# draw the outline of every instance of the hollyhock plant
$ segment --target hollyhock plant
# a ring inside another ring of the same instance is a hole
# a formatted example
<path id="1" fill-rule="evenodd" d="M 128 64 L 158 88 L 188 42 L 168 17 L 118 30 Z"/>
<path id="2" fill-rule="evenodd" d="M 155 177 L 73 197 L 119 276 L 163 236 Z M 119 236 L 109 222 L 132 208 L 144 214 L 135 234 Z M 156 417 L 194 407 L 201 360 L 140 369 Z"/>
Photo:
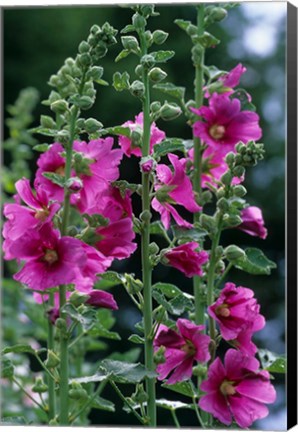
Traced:
<path id="1" fill-rule="evenodd" d="M 261 237 L 259 238 L 265 239 L 267 236 L 267 229 L 266 229 L 261 209 L 255 206 L 249 206 L 241 211 L 241 215 L 242 222 L 237 228 L 243 231 L 252 236 Z"/>
<path id="2" fill-rule="evenodd" d="M 196 203 L 194 193 L 192 189 L 192 185 L 190 180 L 185 173 L 185 160 L 179 160 L 177 155 L 169 153 L 168 158 L 173 166 L 173 172 L 166 164 L 158 164 L 156 168 L 156 173 L 158 181 L 155 185 L 156 196 L 152 201 L 152 208 L 161 214 L 161 220 L 166 229 L 168 229 L 170 225 L 170 219 L 171 215 L 174 218 L 178 225 L 189 228 L 193 226 L 182 218 L 172 204 L 182 206 L 189 211 L 194 213 L 200 211 L 201 207 Z"/>
<path id="3" fill-rule="evenodd" d="M 241 102 L 236 98 L 232 99 L 226 94 L 218 94 L 214 93 L 209 100 L 209 106 L 203 106 L 198 109 L 192 108 L 192 111 L 203 118 L 194 123 L 194 135 L 200 138 L 203 142 L 212 147 L 215 151 L 225 155 L 229 152 L 234 150 L 236 144 L 241 141 L 245 144 L 251 140 L 258 140 L 263 135 L 259 123 L 259 116 L 255 112 L 249 111 L 241 111 Z"/>
<path id="4" fill-rule="evenodd" d="M 59 237 L 59 231 L 52 228 L 50 224 L 46 224 L 41 227 L 39 231 L 29 231 L 24 234 L 21 239 L 14 242 L 9 249 L 12 257 L 25 261 L 25 264 L 21 270 L 14 275 L 14 279 L 26 285 L 32 289 L 41 291 L 50 288 L 56 287 L 61 284 L 69 284 L 74 283 L 77 273 L 77 268 L 82 269 L 86 264 L 87 257 L 81 241 L 71 237 Z"/>
<path id="5" fill-rule="evenodd" d="M 50 202 L 46 193 L 42 188 L 38 188 L 35 196 L 33 193 L 30 186 L 30 181 L 24 178 L 15 183 L 17 194 L 15 197 L 15 203 L 9 203 L 4 205 L 4 216 L 9 220 L 4 223 L 3 230 L 3 236 L 13 241 L 20 237 L 29 229 L 36 229 L 42 226 L 42 224 L 49 222 L 60 207 L 59 203 Z M 26 205 L 21 205 L 21 199 Z"/>
<path id="6" fill-rule="evenodd" d="M 274 402 L 276 398 L 276 393 L 274 388 L 270 382 L 270 376 L 269 372 L 263 370 L 259 371 L 259 363 L 254 357 L 245 355 L 237 350 L 229 349 L 225 355 L 224 364 L 218 357 L 209 367 L 207 380 L 203 381 L 200 387 L 200 389 L 208 394 L 202 396 L 199 401 L 199 408 L 210 413 L 221 422 L 226 425 L 230 425 L 234 419 L 241 428 L 247 428 L 251 426 L 253 422 L 268 415 L 268 409 L 266 405 Z"/>
<path id="7" fill-rule="evenodd" d="M 135 146 L 132 139 L 122 135 L 119 135 L 119 144 L 126 156 L 131 157 L 132 154 L 138 157 L 142 157 L 142 150 L 140 146 Z M 164 140 L 166 136 L 164 132 L 159 129 L 153 121 L 150 130 L 150 154 L 152 153 L 154 145 L 159 144 L 163 140 Z M 135 122 L 131 121 L 126 122 L 121 126 L 129 128 L 131 132 L 136 131 L 142 136 L 143 130 L 143 114 L 141 111 L 135 118 Z"/>
<path id="8" fill-rule="evenodd" d="M 257 350 L 256 346 L 250 340 L 253 333 L 262 329 L 265 324 L 265 319 L 260 313 L 260 306 L 254 296 L 254 292 L 247 288 L 239 286 L 239 287 L 232 283 L 226 283 L 215 303 L 208 307 L 208 312 L 210 315 L 219 325 L 221 336 L 228 341 L 234 341 L 237 347 L 242 351 L 248 354 L 254 354 Z"/>
<path id="9" fill-rule="evenodd" d="M 197 251 L 199 244 L 195 242 L 189 242 L 176 247 L 172 249 L 165 253 L 163 260 L 169 265 L 176 268 L 182 272 L 188 277 L 192 277 L 196 275 L 202 276 L 203 274 L 202 265 L 208 261 L 208 253 L 205 251 Z"/>
<path id="10" fill-rule="evenodd" d="M 154 340 L 154 346 L 156 351 L 161 346 L 165 347 L 165 362 L 158 365 L 156 370 L 158 374 L 158 380 L 164 380 L 168 375 L 167 384 L 174 384 L 191 378 L 192 374 L 192 369 L 194 361 L 201 363 L 205 363 L 210 359 L 210 355 L 208 347 L 210 342 L 210 337 L 202 333 L 204 326 L 202 325 L 195 325 L 189 320 L 181 318 L 177 320 L 177 332 L 161 324 Z"/>

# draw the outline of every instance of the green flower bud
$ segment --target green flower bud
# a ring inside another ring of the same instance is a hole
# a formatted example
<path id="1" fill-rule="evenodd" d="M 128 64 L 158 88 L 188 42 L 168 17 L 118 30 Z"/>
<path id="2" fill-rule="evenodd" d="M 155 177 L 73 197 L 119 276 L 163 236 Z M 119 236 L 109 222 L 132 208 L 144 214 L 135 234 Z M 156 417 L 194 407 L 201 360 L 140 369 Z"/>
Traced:
<path id="1" fill-rule="evenodd" d="M 146 20 L 143 16 L 138 13 L 135 13 L 132 18 L 132 22 L 134 26 L 137 30 L 143 30 L 145 28 L 146 24 Z"/>
<path id="2" fill-rule="evenodd" d="M 74 237 L 79 234 L 79 231 L 77 227 L 73 225 L 71 227 L 70 225 L 67 229 L 67 235 L 73 237 Z"/>
<path id="3" fill-rule="evenodd" d="M 244 186 L 240 185 L 236 185 L 235 187 L 234 185 L 233 191 L 234 195 L 241 198 L 245 196 L 247 192 L 246 188 Z"/>
<path id="4" fill-rule="evenodd" d="M 142 136 L 143 138 L 142 130 L 137 128 L 131 132 L 131 142 L 133 147 L 141 147 L 142 145 Z"/>
<path id="5" fill-rule="evenodd" d="M 229 167 L 233 165 L 235 161 L 235 154 L 232 152 L 230 152 L 226 155 L 225 160 L 226 162 Z"/>
<path id="6" fill-rule="evenodd" d="M 90 54 L 88 53 L 85 53 L 78 55 L 78 61 L 80 65 L 85 66 L 90 66 L 92 62 L 92 59 Z"/>
<path id="7" fill-rule="evenodd" d="M 224 173 L 220 180 L 221 180 L 221 181 L 224 185 L 229 186 L 231 184 L 232 178 L 232 173 L 230 171 L 226 171 L 228 172 Z"/>
<path id="8" fill-rule="evenodd" d="M 155 113 L 159 111 L 161 107 L 161 103 L 158 101 L 154 101 L 156 102 L 152 102 L 150 106 L 150 109 L 152 113 Z"/>
<path id="9" fill-rule="evenodd" d="M 68 301 L 76 307 L 80 306 L 80 305 L 85 303 L 88 299 L 89 296 L 82 293 L 78 291 L 73 291 Z"/>
<path id="10" fill-rule="evenodd" d="M 215 251 L 215 256 L 217 260 L 221 258 L 224 252 L 224 250 L 222 246 L 217 246 L 216 250 Z"/>
<path id="11" fill-rule="evenodd" d="M 225 224 L 230 227 L 234 227 L 240 225 L 242 222 L 242 220 L 240 216 L 236 215 L 229 215 L 228 217 L 223 220 L 225 220 Z"/>
<path id="12" fill-rule="evenodd" d="M 239 178 L 241 178 L 245 173 L 245 168 L 242 166 L 236 166 L 233 170 L 233 175 Z"/>
<path id="13" fill-rule="evenodd" d="M 140 215 L 140 219 L 144 222 L 150 222 L 152 215 L 150 211 L 148 210 L 144 210 Z"/>
<path id="14" fill-rule="evenodd" d="M 67 332 L 67 325 L 66 320 L 62 318 L 58 318 L 55 323 L 56 326 L 58 330 L 62 331 L 63 332 Z"/>
<path id="15" fill-rule="evenodd" d="M 33 387 L 32 386 L 32 391 L 36 393 L 43 393 L 47 392 L 48 388 L 48 386 L 46 385 L 41 377 L 37 377 L 35 381 L 35 383 Z"/>
<path id="16" fill-rule="evenodd" d="M 141 404 L 148 401 L 148 395 L 145 391 L 143 385 L 144 384 L 137 384 L 135 393 L 132 394 L 132 398 L 136 403 L 140 403 Z"/>
<path id="17" fill-rule="evenodd" d="M 145 87 L 143 83 L 140 81 L 136 80 L 130 85 L 129 90 L 133 96 L 140 98 L 142 98 L 144 95 L 145 91 Z"/>
<path id="18" fill-rule="evenodd" d="M 245 152 L 246 148 L 246 147 L 244 143 L 243 142 L 239 142 L 236 146 L 235 148 L 237 152 L 240 152 L 244 150 Z"/>
<path id="19" fill-rule="evenodd" d="M 88 96 L 84 96 L 86 95 L 82 96 L 81 95 L 79 102 L 79 106 L 82 110 L 86 110 L 91 108 L 93 106 L 94 102 L 94 100 Z"/>
<path id="20" fill-rule="evenodd" d="M 95 35 L 101 31 L 100 27 L 99 26 L 95 24 L 96 25 L 93 25 L 90 29 L 90 33 L 94 35 Z"/>
<path id="21" fill-rule="evenodd" d="M 58 87 L 59 83 L 59 81 L 60 81 L 58 76 L 56 75 L 51 75 L 48 83 L 49 83 L 50 86 L 54 87 Z"/>
<path id="22" fill-rule="evenodd" d="M 242 249 L 235 245 L 231 245 L 227 247 L 226 248 L 224 252 L 226 257 L 229 261 L 232 261 L 240 259 L 244 257 L 245 257 L 245 253 Z"/>
<path id="23" fill-rule="evenodd" d="M 224 262 L 223 260 L 219 260 L 216 265 L 215 268 L 216 273 L 221 273 L 225 270 L 225 266 L 226 267 Z"/>
<path id="24" fill-rule="evenodd" d="M 225 213 L 228 212 L 229 208 L 229 203 L 226 198 L 223 197 L 219 199 L 217 203 L 217 208 L 222 211 L 221 212 Z"/>
<path id="25" fill-rule="evenodd" d="M 68 393 L 70 398 L 76 400 L 85 400 L 89 398 L 87 391 L 85 389 L 81 388 L 82 389 L 70 389 Z"/>
<path id="26" fill-rule="evenodd" d="M 142 291 L 143 289 L 143 285 L 142 281 L 138 279 L 133 279 L 135 278 L 131 275 L 126 273 L 124 274 L 125 280 L 125 286 L 127 290 L 130 294 L 135 294 Z"/>
<path id="27" fill-rule="evenodd" d="M 186 31 L 189 36 L 193 36 L 198 34 L 198 30 L 197 26 L 193 25 L 194 24 L 189 24 L 187 27 Z"/>
<path id="28" fill-rule="evenodd" d="M 135 69 L 135 71 L 136 75 L 140 78 L 142 78 L 143 70 L 143 69 L 142 65 L 137 65 Z"/>
<path id="29" fill-rule="evenodd" d="M 169 34 L 161 30 L 157 30 L 155 31 L 154 31 L 152 36 L 153 38 L 153 42 L 158 45 L 160 45 L 164 43 L 168 37 Z"/>
<path id="30" fill-rule="evenodd" d="M 223 8 L 219 7 L 216 7 L 212 9 L 210 16 L 214 22 L 218 22 L 223 20 L 227 15 L 227 11 Z"/>
<path id="31" fill-rule="evenodd" d="M 219 200 L 220 198 L 225 196 L 225 189 L 222 187 L 221 187 L 217 190 L 216 195 L 216 196 Z"/>
<path id="32" fill-rule="evenodd" d="M 211 216 L 205 214 L 201 214 L 200 219 L 201 226 L 209 232 L 212 233 L 215 231 L 216 227 L 216 223 L 215 219 Z"/>
<path id="33" fill-rule="evenodd" d="M 204 51 L 203 47 L 199 44 L 195 44 L 197 45 L 194 45 L 191 52 L 192 52 L 192 60 L 194 65 L 199 65 L 201 61 L 202 56 Z"/>
<path id="34" fill-rule="evenodd" d="M 87 133 L 93 133 L 99 131 L 103 126 L 103 124 L 97 120 L 93 118 L 89 118 L 85 121 L 84 126 Z"/>
<path id="35" fill-rule="evenodd" d="M 87 76 L 93 80 L 96 81 L 101 79 L 104 71 L 103 68 L 104 67 L 97 66 L 93 66 L 88 72 Z"/>
<path id="36" fill-rule="evenodd" d="M 153 242 L 149 244 L 149 254 L 155 255 L 159 252 L 159 248 L 157 244 L 154 242 Z"/>
<path id="37" fill-rule="evenodd" d="M 202 194 L 202 202 L 203 200 L 202 205 L 203 205 L 212 201 L 212 194 L 209 190 L 205 190 Z"/>
<path id="38" fill-rule="evenodd" d="M 180 116 L 181 112 L 182 113 L 181 109 L 178 105 L 174 104 L 165 103 L 161 108 L 160 113 L 161 118 L 166 121 L 175 119 Z"/>
<path id="39" fill-rule="evenodd" d="M 60 99 L 51 103 L 50 108 L 53 112 L 60 114 L 66 113 L 64 112 L 68 110 L 68 105 L 66 101 L 62 99 Z"/>
<path id="40" fill-rule="evenodd" d="M 47 128 L 54 129 L 56 128 L 56 124 L 54 120 L 49 116 L 41 115 L 40 119 L 40 123 L 42 127 Z"/>
<path id="41" fill-rule="evenodd" d="M 165 72 L 161 69 L 157 67 L 155 67 L 151 69 L 149 73 L 149 78 L 153 83 L 157 83 L 162 81 L 163 80 L 167 77 L 167 73 Z"/>
<path id="42" fill-rule="evenodd" d="M 48 350 L 48 354 L 47 359 L 45 362 L 45 366 L 48 368 L 54 368 L 59 365 L 60 361 L 59 357 L 51 350 Z"/>
<path id="43" fill-rule="evenodd" d="M 145 5 L 140 5 L 140 9 L 139 9 L 142 16 L 146 17 L 146 18 L 150 16 L 155 16 L 159 14 L 156 14 L 154 10 L 155 6 L 153 5 L 147 4 L 143 4 Z"/>
<path id="44" fill-rule="evenodd" d="M 125 50 L 126 49 L 134 52 L 138 52 L 139 50 L 139 44 L 137 39 L 133 36 L 122 36 L 121 39 L 122 44 Z"/>
<path id="45" fill-rule="evenodd" d="M 88 53 L 90 49 L 90 45 L 86 41 L 82 41 L 79 46 L 78 49 L 78 50 L 80 54 L 87 53 Z"/>
<path id="46" fill-rule="evenodd" d="M 199 377 L 205 377 L 208 369 L 207 368 L 207 367 L 202 364 L 199 364 L 194 367 L 193 368 L 193 375 Z"/>
<path id="47" fill-rule="evenodd" d="M 153 36 L 151 32 L 152 31 L 146 30 L 145 33 L 145 38 L 147 46 L 148 47 L 150 47 L 152 45 L 153 41 Z"/>
<path id="48" fill-rule="evenodd" d="M 143 66 L 149 69 L 155 65 L 155 61 L 153 56 L 149 54 L 145 54 L 147 55 L 142 56 L 140 62 Z"/>

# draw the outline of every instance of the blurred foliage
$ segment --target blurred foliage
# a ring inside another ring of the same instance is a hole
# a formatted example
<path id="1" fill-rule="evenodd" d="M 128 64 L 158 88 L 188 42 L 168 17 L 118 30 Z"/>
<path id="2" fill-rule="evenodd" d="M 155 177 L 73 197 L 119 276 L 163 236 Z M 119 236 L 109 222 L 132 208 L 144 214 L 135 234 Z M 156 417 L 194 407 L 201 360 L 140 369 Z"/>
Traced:
<path id="1" fill-rule="evenodd" d="M 278 268 L 269 276 L 250 276 L 235 269 L 228 278 L 237 284 L 248 286 L 255 290 L 263 314 L 268 320 L 266 328 L 256 335 L 255 340 L 260 347 L 282 353 L 284 349 L 284 304 L 285 290 L 284 285 L 285 213 L 284 209 L 285 99 L 285 16 L 281 13 L 274 26 L 274 37 L 268 33 L 274 48 L 260 55 L 247 47 L 249 36 L 271 12 L 272 5 L 268 2 L 264 15 L 257 13 L 259 6 L 264 8 L 264 3 L 252 4 L 256 14 L 247 14 L 246 3 L 229 11 L 229 16 L 222 24 L 213 26 L 212 31 L 221 42 L 216 48 L 207 50 L 206 64 L 213 64 L 224 70 L 229 70 L 240 62 L 248 69 L 241 81 L 241 86 L 249 92 L 260 116 L 266 153 L 265 160 L 248 172 L 245 185 L 248 190 L 248 202 L 262 208 L 269 234 L 265 241 L 251 237 L 238 230 L 227 230 L 222 238 L 243 247 L 260 247 L 269 258 L 278 263 Z M 130 22 L 131 10 L 116 6 L 84 7 L 11 8 L 3 11 L 4 35 L 4 107 L 13 104 L 22 89 L 29 86 L 37 89 L 43 101 L 50 91 L 47 82 L 51 74 L 55 73 L 66 58 L 75 54 L 80 41 L 85 38 L 91 25 L 96 23 L 100 25 L 106 21 L 119 30 Z M 192 98 L 194 73 L 190 53 L 190 43 L 186 35 L 173 23 L 176 18 L 195 21 L 196 11 L 192 5 L 177 5 L 159 5 L 160 16 L 150 20 L 150 30 L 161 29 L 169 33 L 164 49 L 175 49 L 176 53 L 166 66 L 168 81 L 187 88 L 186 98 Z M 95 105 L 89 114 L 108 127 L 121 124 L 139 113 L 140 108 L 132 97 L 117 93 L 110 87 L 100 87 Z M 121 353 L 136 347 L 126 339 L 134 329 L 134 324 L 140 320 L 139 314 L 131 305 L 126 293 L 118 287 L 113 292 L 118 303 L 124 306 L 113 314 L 116 318 L 115 330 L 121 333 L 122 341 L 109 341 L 108 354 L 116 350 Z M 26 334 L 21 319 L 22 313 L 18 301 L 19 292 L 14 283 L 9 283 L 5 291 L 4 311 L 8 320 L 4 323 L 4 339 L 13 344 Z M 11 177 L 4 191 L 13 192 L 11 184 L 18 178 L 29 173 L 9 164 L 29 161 L 32 177 L 35 170 L 34 160 L 30 160 L 29 152 L 22 153 L 24 144 L 32 144 L 23 136 L 12 152 L 7 143 L 4 147 L 4 161 L 8 171 L 12 168 Z M 134 77 L 135 60 L 132 55 L 117 65 L 113 61 L 122 49 L 118 43 L 103 60 L 104 73 L 103 78 L 112 84 L 112 75 L 117 71 L 127 70 Z M 174 269 L 159 265 L 155 272 L 154 281 L 174 282 L 186 292 L 192 293 L 192 283 Z M 92 410 L 90 418 L 94 424 L 136 424 L 135 419 L 117 409 L 117 416 L 109 411 L 97 413 Z M 167 123 L 160 121 L 158 127 L 165 130 L 168 136 L 178 136 L 190 140 L 192 132 L 182 116 L 174 122 Z M 132 183 L 138 182 L 139 170 L 137 159 L 132 158 L 121 166 L 122 178 Z M 139 254 L 137 253 L 128 261 L 115 264 L 115 271 L 135 272 L 139 276 Z M 280 378 L 275 380 L 278 390 L 278 402 L 270 410 L 271 414 L 284 408 L 284 380 Z M 189 410 L 186 415 L 183 409 L 178 416 L 184 415 L 183 424 L 196 427 L 195 415 Z M 166 416 L 163 410 L 159 419 L 159 425 L 174 425 L 171 416 Z M 40 115 L 48 113 L 47 108 L 40 104 L 34 111 L 36 126 Z M 88 361 L 98 361 L 101 355 L 96 351 L 88 353 Z M 6 143 L 10 142 L 11 124 L 7 123 L 4 130 Z M 102 395 L 118 404 L 118 398 L 105 389 Z M 163 100 L 163 94 L 153 89 L 153 99 Z M 255 425 L 266 429 L 266 419 Z M 173 393 L 163 391 L 162 396 L 171 398 Z M 6 393 L 5 400 L 10 399 L 11 393 Z M 20 316 L 12 322 L 16 314 L 17 310 Z M 6 298 L 6 290 L 11 294 Z M 12 398 L 10 406 L 15 406 Z M 29 124 L 32 118 L 26 117 Z M 22 373 L 28 376 L 28 371 Z"/>

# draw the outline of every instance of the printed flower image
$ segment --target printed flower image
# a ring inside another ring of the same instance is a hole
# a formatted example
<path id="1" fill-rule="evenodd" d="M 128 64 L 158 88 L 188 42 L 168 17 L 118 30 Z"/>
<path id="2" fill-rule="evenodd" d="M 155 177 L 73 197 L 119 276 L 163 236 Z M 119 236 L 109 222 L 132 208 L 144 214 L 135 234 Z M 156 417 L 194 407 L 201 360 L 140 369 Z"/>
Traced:
<path id="1" fill-rule="evenodd" d="M 2 230 L 3 276 L 1 287 L 1 426 L 121 428 L 212 430 L 288 430 L 296 423 L 295 355 L 292 341 L 297 337 L 291 306 L 295 304 L 293 282 L 295 247 L 285 256 L 285 245 L 295 240 L 295 230 L 285 218 L 285 193 L 293 216 L 294 196 L 289 189 L 294 163 L 292 144 L 294 93 L 286 94 L 293 84 L 295 68 L 285 62 L 294 58 L 295 10 L 290 2 L 247 2 L 138 4 L 59 5 L 29 8 L 25 5 L 3 8 L 3 105 Z M 285 176 L 285 142 L 290 155 Z"/>

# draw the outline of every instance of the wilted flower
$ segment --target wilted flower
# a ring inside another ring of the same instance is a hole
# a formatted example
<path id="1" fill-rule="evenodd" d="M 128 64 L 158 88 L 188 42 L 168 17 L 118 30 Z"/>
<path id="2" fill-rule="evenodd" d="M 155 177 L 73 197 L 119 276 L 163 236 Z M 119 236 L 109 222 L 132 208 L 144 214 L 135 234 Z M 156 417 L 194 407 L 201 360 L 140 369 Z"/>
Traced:
<path id="1" fill-rule="evenodd" d="M 226 425 L 231 425 L 233 418 L 241 428 L 248 428 L 255 420 L 263 418 L 267 416 L 269 411 L 265 404 L 272 403 L 276 400 L 276 393 L 274 388 L 270 382 L 270 376 L 268 371 L 259 371 L 259 363 L 254 357 L 245 355 L 241 352 L 230 348 L 226 353 L 224 363 L 218 358 L 209 366 L 207 380 L 203 381 L 200 387 L 207 394 L 200 397 L 199 406 L 201 409 L 210 413 L 221 422 Z"/>
<path id="2" fill-rule="evenodd" d="M 202 363 L 207 362 L 210 358 L 208 347 L 209 347 L 210 337 L 202 333 L 204 326 L 200 325 L 198 326 L 186 319 L 178 319 L 177 324 L 178 332 L 175 331 L 163 325 L 160 326 L 154 341 L 154 346 L 156 350 L 161 346 L 165 346 L 165 362 L 158 365 L 156 370 L 159 375 L 157 379 L 162 380 L 171 374 L 166 384 L 171 384 L 191 378 L 192 374 L 192 368 L 194 361 Z"/>
<path id="3" fill-rule="evenodd" d="M 196 251 L 197 248 L 199 248 L 199 244 L 195 242 L 189 242 L 169 250 L 164 256 L 168 262 L 166 264 L 176 268 L 182 272 L 188 277 L 192 277 L 196 275 L 202 276 L 203 272 L 202 269 L 202 265 L 208 261 L 208 253 L 205 251 Z"/>

